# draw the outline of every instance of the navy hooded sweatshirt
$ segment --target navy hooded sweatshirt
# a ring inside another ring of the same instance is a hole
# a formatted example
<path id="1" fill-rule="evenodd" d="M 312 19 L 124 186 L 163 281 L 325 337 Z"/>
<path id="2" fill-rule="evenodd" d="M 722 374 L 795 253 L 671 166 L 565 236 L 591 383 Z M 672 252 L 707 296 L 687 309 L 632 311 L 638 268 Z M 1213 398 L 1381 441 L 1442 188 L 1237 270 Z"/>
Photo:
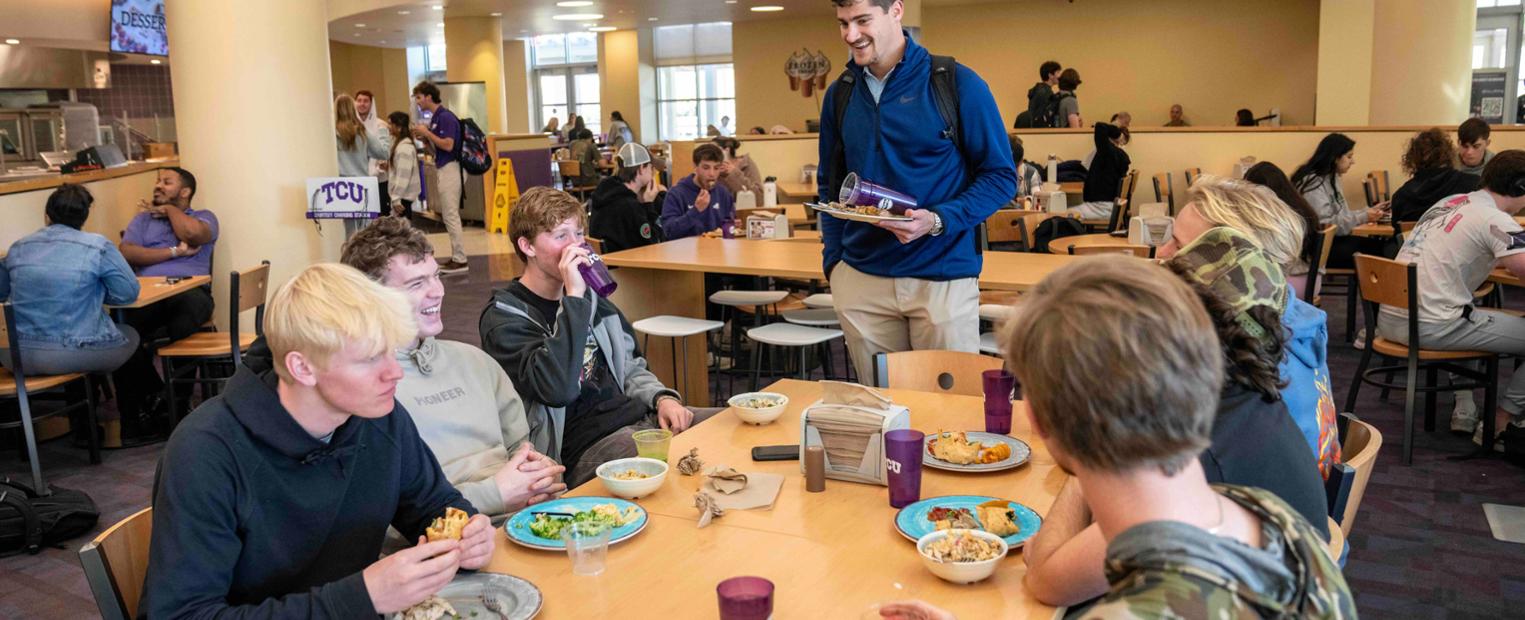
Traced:
<path id="1" fill-rule="evenodd" d="M 151 549 L 139 616 L 157 619 L 194 618 L 351 618 L 376 616 L 361 571 L 378 559 L 388 524 L 415 541 L 433 519 L 452 506 L 474 515 L 474 508 L 451 486 L 405 410 L 394 402 L 392 414 L 376 419 L 352 417 L 336 429 L 327 445 L 308 434 L 280 404 L 268 349 L 261 340 L 251 350 L 221 395 L 202 404 L 178 425 L 166 447 L 156 479 Z"/>
<path id="2" fill-rule="evenodd" d="M 841 135 L 846 168 L 864 179 L 915 197 L 920 208 L 933 210 L 941 217 L 945 231 L 939 236 L 927 235 L 903 245 L 892 233 L 871 224 L 820 217 L 824 268 L 827 275 L 842 260 L 863 273 L 884 277 L 908 277 L 942 281 L 979 276 L 983 264 L 975 245 L 975 228 L 1016 194 L 1016 174 L 1006 131 L 989 86 L 971 69 L 958 64 L 956 72 L 962 152 L 944 132 L 947 127 L 938 111 L 931 80 L 931 54 L 907 36 L 904 57 L 889 74 L 877 105 L 864 78 L 865 69 L 849 61 L 846 69 L 857 76 L 850 93 L 840 93 L 841 82 L 833 83 L 823 99 L 819 144 L 818 198 L 822 202 L 837 200 L 840 188 L 831 186 L 834 147 Z M 840 96 L 850 96 L 841 129 L 837 127 L 834 99 Z"/>

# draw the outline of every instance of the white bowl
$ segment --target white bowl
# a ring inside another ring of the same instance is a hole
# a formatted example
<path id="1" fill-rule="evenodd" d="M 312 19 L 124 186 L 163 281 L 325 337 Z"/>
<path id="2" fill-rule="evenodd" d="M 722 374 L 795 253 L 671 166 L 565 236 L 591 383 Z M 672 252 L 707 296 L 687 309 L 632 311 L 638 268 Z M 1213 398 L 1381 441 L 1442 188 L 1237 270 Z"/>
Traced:
<path id="1" fill-rule="evenodd" d="M 1009 549 L 1002 537 L 980 530 L 939 530 L 924 535 L 917 542 L 917 549 L 925 566 L 936 576 L 950 582 L 962 584 L 974 583 L 986 579 L 992 575 L 1001 561 L 1007 554 Z M 940 562 L 929 556 L 925 549 L 930 542 L 964 531 L 968 531 L 975 536 L 996 543 L 1000 550 L 1000 554 L 991 559 L 977 562 Z"/>
<path id="2" fill-rule="evenodd" d="M 781 416 L 788 404 L 789 400 L 787 396 L 783 394 L 770 392 L 751 392 L 735 395 L 728 400 L 728 405 L 733 408 L 737 415 L 743 422 L 756 425 L 768 424 L 776 420 Z M 742 406 L 740 403 L 750 398 L 760 398 L 763 397 L 774 399 L 778 404 L 771 407 L 758 408 Z"/>
<path id="3" fill-rule="evenodd" d="M 649 495 L 661 487 L 669 468 L 667 463 L 655 459 L 639 457 L 612 460 L 599 466 L 596 470 L 597 477 L 611 494 L 626 499 L 635 499 Z M 648 475 L 650 477 L 640 479 L 620 480 L 612 476 L 632 469 Z"/>

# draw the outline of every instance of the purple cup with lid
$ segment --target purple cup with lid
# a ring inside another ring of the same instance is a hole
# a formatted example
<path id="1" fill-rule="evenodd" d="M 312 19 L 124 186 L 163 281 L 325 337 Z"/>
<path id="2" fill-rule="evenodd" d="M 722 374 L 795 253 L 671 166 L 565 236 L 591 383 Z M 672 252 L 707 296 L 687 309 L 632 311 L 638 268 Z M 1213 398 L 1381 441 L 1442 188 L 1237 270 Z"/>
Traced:
<path id="1" fill-rule="evenodd" d="M 588 251 L 589 262 L 585 264 L 579 264 L 578 268 L 587 286 L 601 297 L 609 297 L 615 292 L 617 285 L 602 258 L 594 252 L 591 246 L 585 242 L 580 246 Z"/>
<path id="2" fill-rule="evenodd" d="M 919 205 L 914 198 L 905 194 L 868 181 L 850 171 L 845 178 L 839 193 L 839 202 L 852 206 L 874 206 L 886 210 L 895 215 L 903 215 L 906 210 L 915 208 Z"/>

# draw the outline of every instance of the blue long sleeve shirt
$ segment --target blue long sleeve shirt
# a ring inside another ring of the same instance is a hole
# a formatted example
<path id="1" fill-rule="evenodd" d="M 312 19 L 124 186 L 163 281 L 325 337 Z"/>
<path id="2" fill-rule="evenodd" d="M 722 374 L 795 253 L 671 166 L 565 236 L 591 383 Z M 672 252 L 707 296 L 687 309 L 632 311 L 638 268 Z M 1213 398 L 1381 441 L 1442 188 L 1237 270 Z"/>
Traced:
<path id="1" fill-rule="evenodd" d="M 695 236 L 720 228 L 723 222 L 735 222 L 734 199 L 726 188 L 718 183 L 709 189 L 710 201 L 708 208 L 701 212 L 693 206 L 701 190 L 695 181 L 693 175 L 689 175 L 674 185 L 668 192 L 663 204 L 660 219 L 665 239 L 672 240 Z"/>
<path id="2" fill-rule="evenodd" d="M 983 263 L 976 249 L 975 228 L 1016 194 L 1016 173 L 1004 124 L 988 86 L 975 72 L 959 64 L 956 71 L 962 151 L 942 131 L 947 127 L 938 111 L 931 81 L 931 54 L 908 37 L 903 59 L 887 76 L 877 100 L 870 91 L 865 69 L 849 61 L 847 69 L 858 74 L 850 93 L 839 92 L 840 83 L 833 83 L 823 99 L 819 146 L 818 198 L 823 202 L 836 199 L 840 188 L 828 186 L 834 176 L 832 156 L 839 137 L 843 141 L 846 168 L 864 179 L 914 196 L 921 207 L 938 213 L 945 228 L 940 236 L 927 235 L 904 245 L 890 232 L 869 224 L 822 217 L 823 263 L 827 274 L 842 260 L 862 272 L 883 277 L 910 277 L 941 281 L 979 276 Z M 840 96 L 851 96 L 841 127 L 837 127 L 834 99 Z"/>

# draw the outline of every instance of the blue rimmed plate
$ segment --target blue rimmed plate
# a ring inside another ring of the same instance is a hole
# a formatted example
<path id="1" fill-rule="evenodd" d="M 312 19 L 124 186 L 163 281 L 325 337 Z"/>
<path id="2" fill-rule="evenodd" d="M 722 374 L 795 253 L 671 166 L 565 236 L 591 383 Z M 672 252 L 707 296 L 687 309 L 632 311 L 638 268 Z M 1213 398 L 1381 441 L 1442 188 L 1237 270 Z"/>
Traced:
<path id="1" fill-rule="evenodd" d="M 535 513 L 565 513 L 570 514 L 592 509 L 595 505 L 612 504 L 623 513 L 633 506 L 638 514 L 634 520 L 612 530 L 610 536 L 610 546 L 632 537 L 644 529 L 649 521 L 646 511 L 638 505 L 627 500 L 609 497 L 565 497 L 554 500 L 535 504 L 517 513 L 505 522 L 503 527 L 509 540 L 522 546 L 545 550 L 565 550 L 564 540 L 542 538 L 531 532 L 529 525 L 535 520 Z"/>
<path id="2" fill-rule="evenodd" d="M 898 531 L 909 540 L 916 542 L 924 535 L 936 530 L 936 525 L 926 517 L 933 509 L 941 507 L 953 509 L 966 508 L 978 520 L 977 507 L 982 503 L 1000 499 L 989 496 L 951 495 L 923 499 L 901 509 L 896 515 L 895 524 Z M 1011 549 L 1019 548 L 1037 533 L 1041 526 L 1042 521 L 1040 516 L 1030 508 L 1014 501 L 1004 500 L 1014 512 L 1014 519 L 1019 529 L 1017 533 L 1003 538 Z"/>

